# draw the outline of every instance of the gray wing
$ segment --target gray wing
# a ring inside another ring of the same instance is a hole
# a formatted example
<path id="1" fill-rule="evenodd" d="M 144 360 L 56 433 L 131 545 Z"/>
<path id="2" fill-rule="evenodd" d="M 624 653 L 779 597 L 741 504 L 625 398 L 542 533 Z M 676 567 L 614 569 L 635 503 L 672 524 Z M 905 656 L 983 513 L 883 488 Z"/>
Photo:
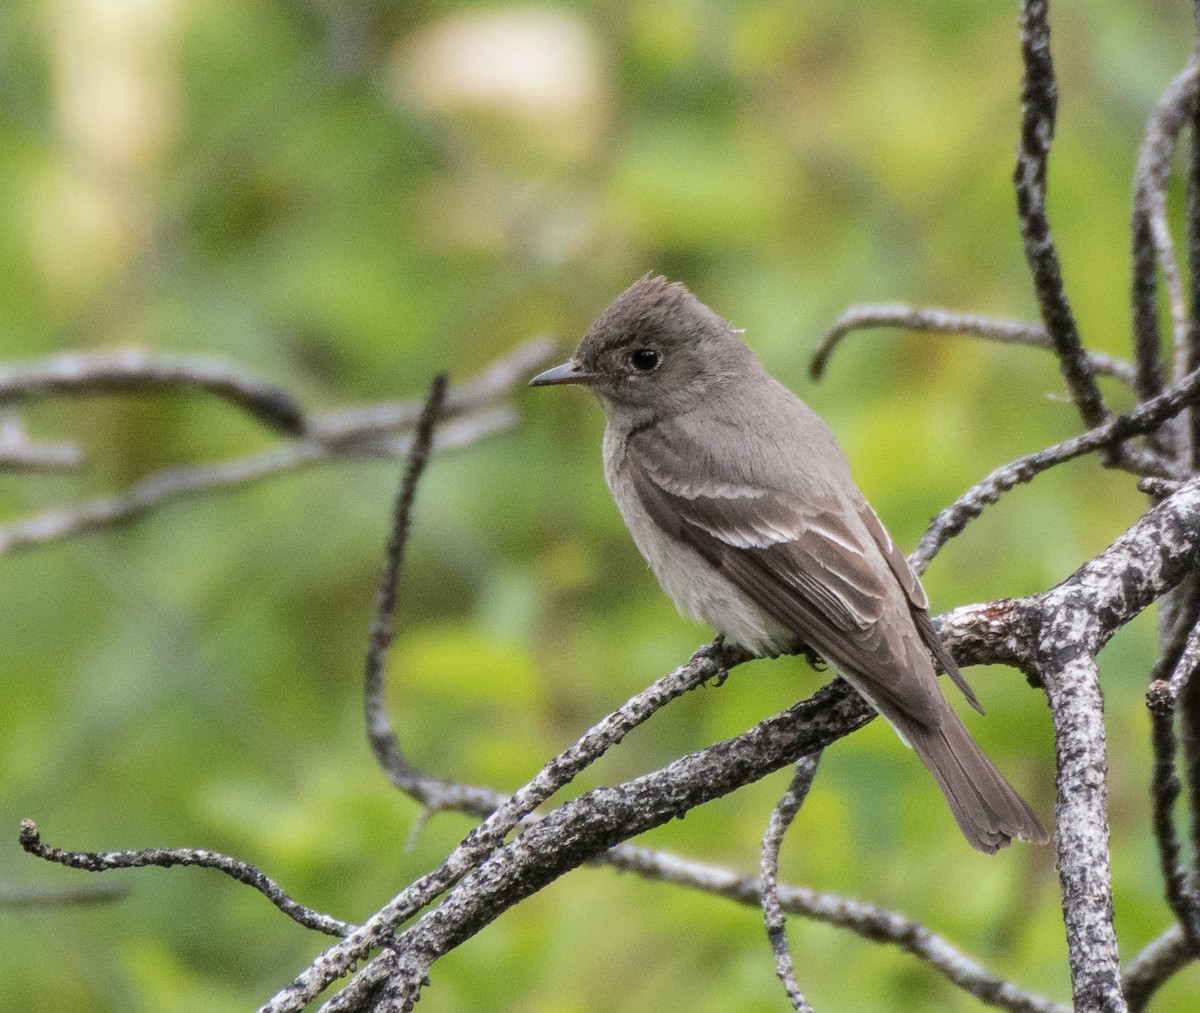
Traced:
<path id="1" fill-rule="evenodd" d="M 941 703 L 935 686 L 905 676 L 928 663 L 920 615 L 935 642 L 920 584 L 867 504 L 846 479 L 855 499 L 850 503 L 817 477 L 802 496 L 747 480 L 754 463 L 741 458 L 716 463 L 677 425 L 663 423 L 632 435 L 626 446 L 626 462 L 638 497 L 654 522 L 691 546 L 766 613 L 858 682 L 885 713 L 898 712 L 920 722 L 936 722 Z"/>
<path id="2" fill-rule="evenodd" d="M 984 710 L 949 652 L 938 636 L 928 615 L 928 599 L 918 577 L 869 504 L 861 497 L 857 505 L 859 517 L 877 545 L 907 596 L 918 632 L 942 671 L 950 677 L 973 708 L 982 715 Z"/>

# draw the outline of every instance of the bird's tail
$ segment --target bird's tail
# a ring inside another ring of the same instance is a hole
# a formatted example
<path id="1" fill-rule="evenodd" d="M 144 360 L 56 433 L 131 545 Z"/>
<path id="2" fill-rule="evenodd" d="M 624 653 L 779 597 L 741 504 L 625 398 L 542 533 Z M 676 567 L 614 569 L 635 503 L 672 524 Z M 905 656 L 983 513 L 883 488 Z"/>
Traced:
<path id="1" fill-rule="evenodd" d="M 953 710 L 946 704 L 940 711 L 941 719 L 937 727 L 911 721 L 905 722 L 901 731 L 937 782 L 964 836 L 975 849 L 990 854 L 1007 845 L 1015 838 L 1037 843 L 1047 842 L 1049 835 L 1028 805 L 1009 784 L 983 752 Z"/>

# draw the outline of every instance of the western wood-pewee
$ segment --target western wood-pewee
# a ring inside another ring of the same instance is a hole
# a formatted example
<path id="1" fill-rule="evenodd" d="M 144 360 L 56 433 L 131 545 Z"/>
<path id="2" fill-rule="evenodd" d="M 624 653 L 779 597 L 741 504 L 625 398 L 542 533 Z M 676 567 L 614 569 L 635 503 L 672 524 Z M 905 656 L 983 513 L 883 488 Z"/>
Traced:
<path id="1" fill-rule="evenodd" d="M 978 711 L 979 703 L 932 627 L 920 581 L 852 480 L 846 459 L 827 426 L 794 394 L 768 375 L 732 326 L 693 297 L 683 285 L 648 275 L 630 286 L 590 326 L 570 361 L 534 377 L 531 385 L 582 384 L 596 393 L 607 418 L 602 454 L 607 482 L 635 543 L 677 608 L 761 657 L 812 648 L 882 714 L 932 773 L 968 843 L 989 854 L 1016 838 L 1043 843 L 1048 835 L 1032 811 L 986 757 L 939 690 L 935 659 Z"/>

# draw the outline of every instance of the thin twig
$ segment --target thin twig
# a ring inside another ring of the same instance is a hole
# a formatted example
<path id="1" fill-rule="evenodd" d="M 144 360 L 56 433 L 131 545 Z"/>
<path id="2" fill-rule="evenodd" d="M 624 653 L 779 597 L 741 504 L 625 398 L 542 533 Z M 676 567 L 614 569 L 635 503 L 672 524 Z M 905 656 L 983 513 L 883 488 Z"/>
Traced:
<path id="1" fill-rule="evenodd" d="M 1163 390 L 1160 343 L 1158 273 L 1160 269 L 1167 290 L 1172 322 L 1175 381 L 1185 375 L 1191 354 L 1189 339 L 1190 322 L 1183 286 L 1166 215 L 1166 188 L 1178 135 L 1196 109 L 1198 65 L 1194 54 L 1182 72 L 1169 84 L 1148 120 L 1134 178 L 1134 197 L 1131 221 L 1132 251 L 1132 305 L 1135 355 L 1138 364 L 1137 389 L 1142 400 L 1152 398 Z M 1151 438 L 1152 446 L 1175 456 L 1184 449 L 1173 447 L 1173 427 L 1166 427 Z"/>
<path id="2" fill-rule="evenodd" d="M 124 524 L 175 501 L 225 491 L 334 460 L 377 458 L 392 460 L 404 457 L 411 445 L 410 435 L 383 437 L 375 435 L 367 442 L 331 442 L 307 438 L 250 455 L 212 464 L 167 468 L 154 473 L 127 490 L 67 507 L 52 509 L 0 527 L 0 555 Z M 459 448 L 512 426 L 516 418 L 513 410 L 501 408 L 466 416 L 444 426 L 434 444 L 439 451 Z"/>
<path id="3" fill-rule="evenodd" d="M 1200 891 L 1200 681 L 1192 676 L 1197 663 L 1191 657 L 1186 668 L 1182 656 L 1172 676 L 1172 686 L 1177 704 L 1180 743 L 1187 788 L 1186 796 L 1192 854 L 1192 861 L 1188 883 L 1194 899 Z M 1188 284 L 1191 310 L 1186 341 L 1186 365 L 1200 367 L 1200 102 L 1193 97 L 1192 104 L 1189 155 L 1186 179 L 1186 217 L 1188 264 Z M 1189 413 L 1190 456 L 1188 460 L 1192 473 L 1200 469 L 1200 409 L 1194 406 Z M 1200 64 L 1200 0 L 1194 0 L 1193 13 L 1197 36 L 1191 64 Z M 1195 956 L 1196 932 L 1186 933 Z M 1188 679 L 1183 685 L 1176 684 L 1177 676 Z"/>
<path id="4" fill-rule="evenodd" d="M 1012 344 L 1054 350 L 1054 345 L 1042 324 L 959 312 L 936 307 L 913 307 L 901 304 L 870 304 L 849 307 L 834 321 L 810 359 L 810 375 L 815 381 L 821 378 L 833 353 L 845 337 L 857 329 L 896 328 L 936 333 L 966 335 L 1004 344 Z M 1086 355 L 1091 369 L 1097 374 L 1109 376 L 1131 387 L 1135 380 L 1135 370 L 1129 362 L 1100 352 L 1088 351 Z"/>
<path id="5" fill-rule="evenodd" d="M 191 388 L 222 398 L 272 427 L 289 434 L 299 434 L 304 430 L 305 415 L 296 399 L 285 390 L 258 380 L 233 364 L 216 359 L 175 355 L 135 348 L 115 350 L 77 351 L 22 363 L 0 364 L 0 404 L 61 395 L 150 392 L 181 387 Z"/>
<path id="6" fill-rule="evenodd" d="M 547 361 L 556 351 L 556 343 L 544 337 L 536 337 L 496 360 L 478 376 L 450 388 L 447 392 L 441 414 L 446 419 L 473 411 L 480 406 L 508 394 L 525 383 L 529 373 Z M 332 410 L 310 420 L 308 430 L 311 435 L 326 440 L 358 439 L 415 426 L 423 407 L 422 401 L 411 400 Z"/>
<path id="7" fill-rule="evenodd" d="M 651 685 L 588 730 L 574 745 L 547 763 L 540 772 L 469 834 L 438 868 L 416 880 L 380 909 L 358 931 L 320 954 L 312 964 L 261 1008 L 261 1013 L 299 1011 L 392 934 L 396 927 L 480 865 L 502 845 L 506 836 L 531 812 L 671 700 L 710 681 L 723 679 L 734 661 L 747 660 L 742 651 L 729 652 L 719 643 L 698 650 L 689 662 Z"/>
<path id="8" fill-rule="evenodd" d="M 393 641 L 398 577 L 409 533 L 411 511 L 419 481 L 428 461 L 435 423 L 444 404 L 448 377 L 443 373 L 434 377 L 414 431 L 412 444 L 397 494 L 377 590 L 375 609 L 371 619 L 368 648 L 365 661 L 364 702 L 367 733 L 374 754 L 385 769 L 397 762 L 403 763 L 403 756 L 384 708 L 383 673 L 387 653 Z"/>
<path id="9" fill-rule="evenodd" d="M 354 929 L 353 925 L 303 906 L 290 897 L 277 883 L 250 864 L 216 852 L 191 848 L 169 849 L 150 848 L 131 851 L 105 852 L 69 852 L 45 845 L 33 820 L 24 818 L 21 822 L 19 841 L 22 848 L 31 855 L 71 868 L 95 872 L 151 866 L 166 868 L 177 866 L 196 866 L 215 869 L 260 892 L 283 913 L 305 927 L 333 936 L 344 936 Z"/>
<path id="10" fill-rule="evenodd" d="M 794 777 L 773 811 L 763 838 L 760 861 L 760 901 L 768 938 L 775 958 L 777 974 L 783 984 L 792 1008 L 799 1013 L 813 1013 L 813 1008 L 801 991 L 796 980 L 786 933 L 786 924 L 778 892 L 778 857 L 784 836 L 801 808 L 811 786 L 819 760 L 819 753 L 797 761 Z"/>
<path id="11" fill-rule="evenodd" d="M 1184 370 L 1188 372 L 1200 367 L 1200 103 L 1193 103 L 1190 131 L 1189 157 L 1186 175 L 1186 234 L 1188 257 L 1188 287 L 1192 312 L 1189 319 Z M 1200 410 L 1189 411 L 1190 465 L 1192 470 L 1200 470 Z M 1193 52 L 1193 62 L 1200 58 L 1200 0 L 1198 0 L 1195 15 L 1197 22 L 1197 52 Z"/>
<path id="12" fill-rule="evenodd" d="M 1178 701 L 1200 665 L 1200 621 L 1191 626 L 1184 645 L 1172 670 L 1167 684 L 1172 702 Z"/>
<path id="13" fill-rule="evenodd" d="M 1179 734 L 1187 792 L 1188 830 L 1192 848 L 1192 863 L 1188 881 L 1190 894 L 1195 904 L 1200 904 L 1200 839 L 1200 679 L 1193 676 L 1183 679 L 1182 672 L 1185 661 L 1194 665 L 1194 657 L 1186 651 L 1171 679 L 1173 688 L 1177 687 L 1177 711 L 1179 719 Z M 1194 951 L 1195 956 L 1200 956 L 1200 952 Z"/>
<path id="14" fill-rule="evenodd" d="M 1028 482 L 1045 470 L 1088 453 L 1110 447 L 1132 437 L 1152 431 L 1200 396 L 1200 369 L 1160 395 L 1086 433 L 1046 449 L 1030 454 L 998 468 L 936 515 L 909 559 L 917 573 L 922 572 L 936 553 L 952 538 L 958 534 L 989 505 L 996 503 L 1001 495 L 1019 485 Z"/>
<path id="15" fill-rule="evenodd" d="M 779 904 L 785 913 L 829 924 L 852 932 L 868 940 L 894 945 L 920 959 L 967 993 L 991 1005 L 1016 1013 L 1071 1013 L 1068 1007 L 1027 991 L 989 972 L 943 937 L 899 913 L 850 898 L 797 886 L 778 887 Z M 734 872 L 659 851 L 623 844 L 604 854 L 599 860 L 650 878 L 694 889 L 751 906 L 761 906 L 761 881 Z"/>
<path id="16" fill-rule="evenodd" d="M 1046 180 L 1048 156 L 1054 133 L 1057 102 L 1057 90 L 1050 46 L 1047 0 L 1023 0 L 1019 24 L 1024 68 L 1021 93 L 1022 119 L 1014 177 L 1020 226 L 1026 256 L 1045 325 L 1059 359 L 1061 369 L 1072 398 L 1089 428 L 1098 427 L 1109 415 L 1087 358 L 1064 288 L 1060 264 L 1051 233 L 1046 207 Z"/>
<path id="17" fill-rule="evenodd" d="M 0 527 L 0 555 L 123 524 L 177 500 L 219 492 L 338 459 L 403 458 L 411 447 L 411 438 L 402 431 L 412 427 L 420 413 L 421 401 L 407 401 L 336 410 L 308 418 L 305 437 L 250 455 L 209 464 L 169 467 L 153 473 L 128 489 L 69 506 L 54 508 Z M 545 361 L 553 353 L 553 344 L 540 337 L 499 358 L 479 376 L 449 390 L 443 417 L 459 416 L 454 423 L 442 426 L 436 441 L 437 449 L 455 449 L 514 425 L 517 416 L 510 407 L 490 407 L 490 403 L 524 382 L 526 372 Z"/>
<path id="18" fill-rule="evenodd" d="M 1177 752 L 1181 736 L 1188 789 L 1186 813 L 1190 812 L 1193 833 L 1200 827 L 1195 815 L 1200 806 L 1195 760 L 1197 743 L 1191 720 L 1196 699 L 1188 690 L 1200 657 L 1200 589 L 1196 572 L 1160 600 L 1159 617 L 1160 656 L 1152 672 L 1147 697 L 1151 720 L 1154 763 L 1151 787 L 1151 812 L 1166 900 L 1196 954 L 1200 956 L 1200 881 L 1196 873 L 1198 856 L 1194 854 L 1190 869 L 1183 863 L 1176 822 L 1175 805 L 1182 789 L 1177 769 Z"/>
<path id="19" fill-rule="evenodd" d="M 1159 988 L 1195 959 L 1195 954 L 1180 925 L 1174 923 L 1141 951 L 1125 966 L 1122 975 L 1122 988 L 1131 1013 L 1142 1013 Z"/>
<path id="20" fill-rule="evenodd" d="M 1194 52 L 1184 68 L 1169 84 L 1148 120 L 1135 171 L 1132 221 L 1134 277 L 1133 306 L 1137 343 L 1142 342 L 1141 331 L 1145 329 L 1145 340 L 1158 344 L 1158 296 L 1155 267 L 1160 267 L 1167 292 L 1172 324 L 1175 381 L 1187 373 L 1189 326 L 1188 303 L 1167 219 L 1167 186 L 1180 132 L 1196 113 L 1200 65 Z M 1161 379 L 1155 390 L 1138 388 L 1143 397 L 1153 396 L 1162 389 Z"/>
<path id="21" fill-rule="evenodd" d="M 1154 761 L 1151 785 L 1152 822 L 1155 834 L 1167 902 L 1196 952 L 1200 954 L 1200 904 L 1192 889 L 1187 871 L 1181 861 L 1173 810 L 1181 789 L 1175 766 L 1177 746 L 1174 728 L 1175 710 L 1170 684 L 1162 680 L 1153 680 L 1147 692 L 1147 705 L 1150 712 Z"/>

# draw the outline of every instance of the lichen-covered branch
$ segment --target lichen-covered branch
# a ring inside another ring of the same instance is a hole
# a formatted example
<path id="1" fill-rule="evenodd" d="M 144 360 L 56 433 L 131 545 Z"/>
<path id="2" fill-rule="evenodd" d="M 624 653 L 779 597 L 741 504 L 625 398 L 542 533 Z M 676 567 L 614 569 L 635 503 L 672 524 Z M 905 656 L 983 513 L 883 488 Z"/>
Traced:
<path id="1" fill-rule="evenodd" d="M 42 859 L 72 868 L 93 872 L 98 872 L 154 866 L 164 868 L 191 866 L 215 869 L 260 892 L 283 913 L 305 927 L 330 935 L 343 936 L 353 929 L 352 925 L 299 904 L 270 878 L 250 864 L 223 854 L 196 848 L 163 849 L 153 848 L 113 852 L 70 852 L 44 844 L 34 820 L 26 819 L 21 822 L 20 845 L 26 852 Z"/>
<path id="2" fill-rule="evenodd" d="M 582 770 L 673 699 L 709 681 L 722 680 L 733 662 L 746 659 L 740 651 L 731 652 L 728 661 L 724 646 L 718 643 L 699 649 L 690 661 L 626 702 L 586 732 L 578 742 L 545 765 L 540 773 L 500 806 L 451 853 L 438 868 L 414 882 L 373 915 L 358 930 L 320 955 L 315 962 L 262 1008 L 263 1013 L 300 1010 L 349 969 L 391 936 L 395 928 L 456 883 L 460 884 L 450 895 L 460 893 L 470 871 L 487 867 L 488 855 L 493 857 L 509 832 L 538 806 L 565 785 Z M 449 898 L 437 910 L 444 911 Z"/>
<path id="3" fill-rule="evenodd" d="M 1020 644 L 1026 667 L 1041 672 L 1060 729 L 1056 745 L 1060 760 L 1058 845 L 1076 999 L 1082 1009 L 1123 1010 L 1109 907 L 1107 825 L 1103 807 L 1103 731 L 1094 656 L 1121 626 L 1177 583 L 1195 564 L 1200 538 L 1200 481 L 1191 481 L 1146 514 L 1106 550 L 1053 590 L 1009 604 L 999 637 Z M 490 851 L 480 865 L 455 862 L 456 873 L 466 870 L 439 905 L 400 933 L 395 943 L 406 958 L 392 980 L 405 1009 L 419 994 L 431 964 L 512 906 L 564 873 L 632 837 L 826 746 L 874 717 L 862 700 L 839 680 L 801 704 L 735 738 L 679 760 L 661 770 L 618 786 L 597 789 L 569 802 L 527 826 L 514 840 Z M 299 1010 L 382 941 L 399 922 L 396 912 L 416 910 L 407 900 L 382 910 L 362 931 L 321 954 L 311 967 L 261 1009 L 265 1011 Z M 966 625 L 974 639 L 946 638 L 961 664 L 976 661 L 963 646 L 987 638 L 990 606 L 978 606 L 974 627 L 961 609 L 942 629 L 950 634 Z"/>

